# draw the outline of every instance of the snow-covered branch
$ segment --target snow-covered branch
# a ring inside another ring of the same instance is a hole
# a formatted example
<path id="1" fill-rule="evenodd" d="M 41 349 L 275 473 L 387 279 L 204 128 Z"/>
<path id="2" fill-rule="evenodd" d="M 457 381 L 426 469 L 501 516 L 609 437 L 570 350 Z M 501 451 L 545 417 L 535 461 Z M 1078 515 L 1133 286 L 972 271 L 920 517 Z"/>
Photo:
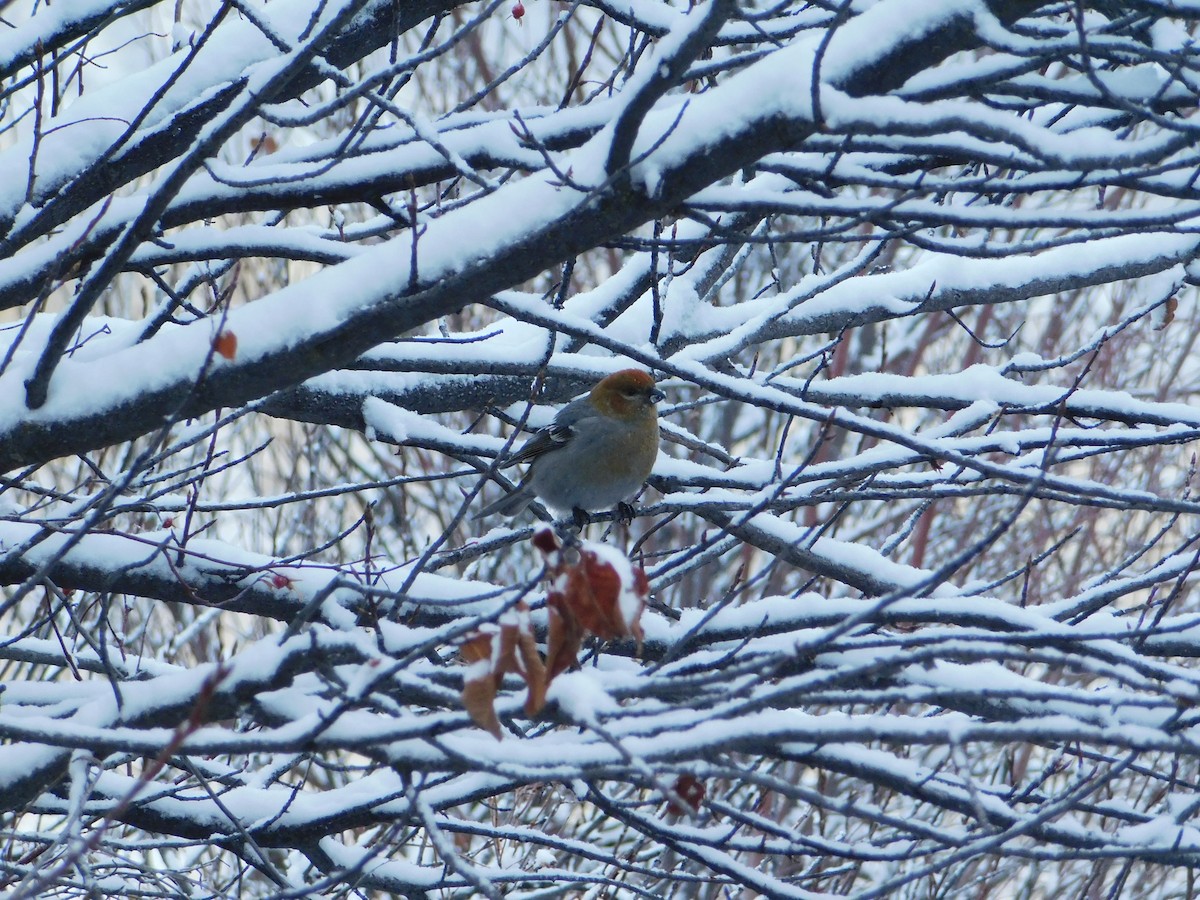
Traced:
<path id="1" fill-rule="evenodd" d="M 1199 9 L 1190 3 L 885 0 L 868 3 L 618 0 L 127 2 L 61 0 L 5 10 L 0 54 L 0 602 L 0 891 L 19 897 L 543 896 L 565 892 L 660 898 L 982 895 L 1185 896 L 1197 857 L 1200 617 L 1193 599 L 1200 559 L 1195 473 L 1200 327 Z M 635 505 L 552 522 L 540 503 L 521 519 L 472 517 L 523 478 L 512 452 L 600 378 L 630 366 L 648 370 L 663 394 L 659 456 Z"/>

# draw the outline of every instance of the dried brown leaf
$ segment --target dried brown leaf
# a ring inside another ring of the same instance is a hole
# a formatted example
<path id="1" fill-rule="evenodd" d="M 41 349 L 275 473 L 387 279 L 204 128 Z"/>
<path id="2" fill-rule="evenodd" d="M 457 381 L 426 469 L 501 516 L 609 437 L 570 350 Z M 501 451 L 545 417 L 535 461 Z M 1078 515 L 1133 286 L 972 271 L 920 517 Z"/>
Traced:
<path id="1" fill-rule="evenodd" d="M 223 331 L 214 339 L 212 344 L 214 351 L 227 360 L 232 360 L 236 357 L 238 344 L 238 340 L 236 334 L 231 331 Z"/>

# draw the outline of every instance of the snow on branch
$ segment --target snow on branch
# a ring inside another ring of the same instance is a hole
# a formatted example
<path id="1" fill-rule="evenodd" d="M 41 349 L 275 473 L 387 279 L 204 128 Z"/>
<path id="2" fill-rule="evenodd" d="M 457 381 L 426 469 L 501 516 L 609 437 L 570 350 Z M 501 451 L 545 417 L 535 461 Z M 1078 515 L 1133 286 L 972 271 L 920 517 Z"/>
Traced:
<path id="1" fill-rule="evenodd" d="M 592 892 L 631 897 L 850 897 L 1186 895 L 1197 860 L 1200 508 L 1194 485 L 1198 439 L 1200 10 L 1193 3 L 894 0 L 860 3 L 610 0 L 128 2 L 60 1 L 7 7 L 0 41 L 0 717 L 0 893 L 16 897 L 542 896 Z M 562 477 L 599 482 L 627 467 L 623 397 L 589 391 L 603 377 L 635 366 L 654 379 L 661 438 L 647 484 L 618 508 L 476 518 L 531 475 L 518 448 L 584 440 L 604 449 Z"/>

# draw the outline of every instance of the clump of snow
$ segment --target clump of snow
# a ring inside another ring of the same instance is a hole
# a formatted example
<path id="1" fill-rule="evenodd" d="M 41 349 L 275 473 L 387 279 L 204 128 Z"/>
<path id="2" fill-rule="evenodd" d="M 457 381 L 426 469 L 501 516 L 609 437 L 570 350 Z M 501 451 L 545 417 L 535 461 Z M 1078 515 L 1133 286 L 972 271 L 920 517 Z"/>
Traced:
<path id="1" fill-rule="evenodd" d="M 613 713 L 619 710 L 619 705 L 608 693 L 600 679 L 593 673 L 586 671 L 562 673 L 551 682 L 546 699 L 557 703 L 564 714 L 575 721 L 585 725 L 596 725 L 599 721 L 599 716 Z"/>

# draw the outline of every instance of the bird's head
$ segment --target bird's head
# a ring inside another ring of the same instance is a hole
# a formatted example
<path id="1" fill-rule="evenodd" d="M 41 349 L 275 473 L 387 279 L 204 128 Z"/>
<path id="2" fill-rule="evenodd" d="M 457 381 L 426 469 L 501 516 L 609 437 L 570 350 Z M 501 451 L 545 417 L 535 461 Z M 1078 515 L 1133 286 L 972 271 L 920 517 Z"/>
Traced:
<path id="1" fill-rule="evenodd" d="M 626 369 L 608 375 L 595 386 L 590 395 L 593 404 L 601 413 L 622 419 L 648 414 L 655 415 L 654 405 L 665 397 L 663 393 L 656 389 L 654 380 L 649 373 L 638 369 Z"/>

